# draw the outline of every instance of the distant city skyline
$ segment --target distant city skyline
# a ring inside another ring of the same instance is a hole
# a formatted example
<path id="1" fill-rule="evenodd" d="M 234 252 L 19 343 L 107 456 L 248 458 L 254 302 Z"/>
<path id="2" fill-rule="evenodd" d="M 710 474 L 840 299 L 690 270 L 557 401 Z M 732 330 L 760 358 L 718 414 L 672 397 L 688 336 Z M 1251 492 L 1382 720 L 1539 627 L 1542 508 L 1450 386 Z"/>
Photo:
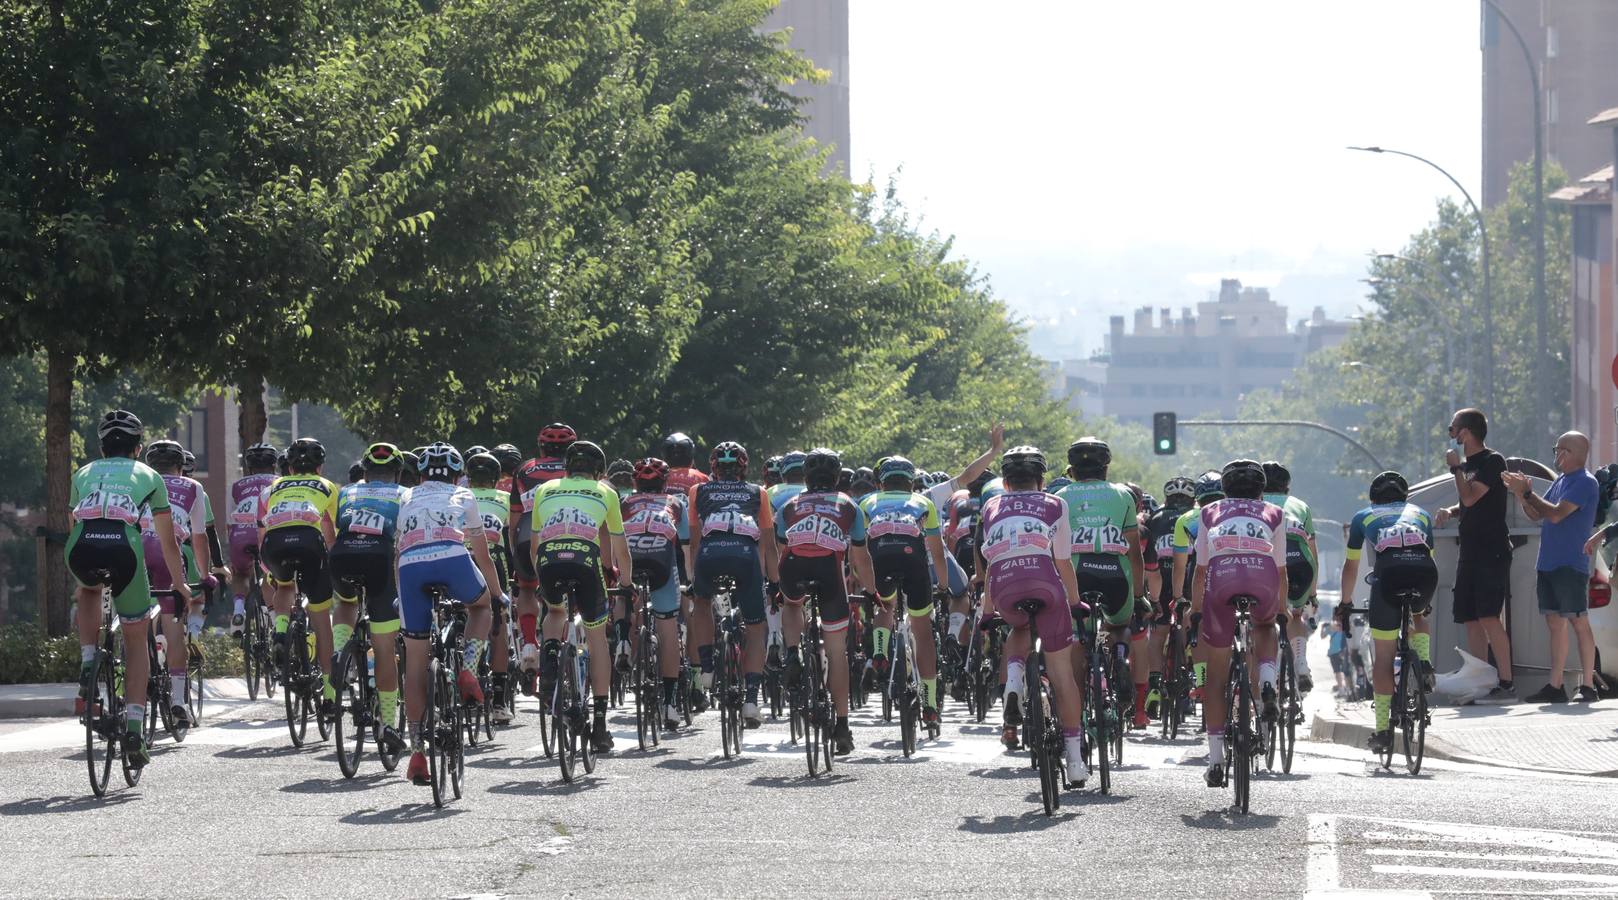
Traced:
<path id="1" fill-rule="evenodd" d="M 1001 296 L 1030 321 L 1069 324 L 1034 336 L 1035 350 L 1056 358 L 1100 348 L 1109 317 L 1143 305 L 1177 307 L 1205 301 L 1224 276 L 1271 289 L 1276 300 L 1300 311 L 1320 305 L 1333 317 L 1351 315 L 1362 301 L 1368 255 L 1395 250 L 1433 218 L 1436 201 L 1454 190 L 1437 174 L 1408 160 L 1351 153 L 1346 145 L 1376 144 L 1415 152 L 1439 162 L 1477 194 L 1481 168 L 1479 12 L 1476 0 L 1369 0 L 1353 5 L 1303 4 L 1274 0 L 1215 5 L 1183 0 L 1118 4 L 1024 3 L 991 7 L 959 0 L 851 0 L 850 52 L 860 85 L 852 93 L 853 177 L 883 182 L 896 173 L 901 194 L 926 227 L 956 238 L 956 253 L 976 262 Z"/>

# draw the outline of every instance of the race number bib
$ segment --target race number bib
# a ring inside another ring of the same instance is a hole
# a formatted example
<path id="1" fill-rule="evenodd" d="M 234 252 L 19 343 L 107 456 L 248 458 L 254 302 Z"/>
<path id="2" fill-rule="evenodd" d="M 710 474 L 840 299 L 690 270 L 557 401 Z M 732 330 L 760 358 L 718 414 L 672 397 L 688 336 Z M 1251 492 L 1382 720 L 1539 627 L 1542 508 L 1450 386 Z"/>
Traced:
<path id="1" fill-rule="evenodd" d="M 128 525 L 135 525 L 141 522 L 141 514 L 132 497 L 122 492 L 97 489 L 85 494 L 73 511 L 73 515 L 76 520 L 106 519 L 118 521 Z"/>
<path id="2" fill-rule="evenodd" d="M 1269 555 L 1274 553 L 1273 532 L 1262 520 L 1249 517 L 1235 517 L 1221 522 L 1213 527 L 1209 534 L 1209 542 L 1213 554 L 1250 553 Z"/>
<path id="3" fill-rule="evenodd" d="M 761 532 L 754 516 L 734 510 L 722 510 L 707 515 L 702 524 L 702 535 L 706 536 L 716 533 L 728 532 L 739 536 L 757 540 Z"/>
<path id="4" fill-rule="evenodd" d="M 1422 530 L 1408 523 L 1401 522 L 1381 531 L 1374 545 L 1374 550 L 1380 553 L 1387 550 L 1407 547 L 1428 546 L 1428 541 L 1426 535 Z"/>
<path id="5" fill-rule="evenodd" d="M 1077 525 L 1073 527 L 1072 554 L 1088 553 L 1099 554 L 1127 554 L 1129 548 L 1122 531 L 1116 524 L 1109 522 L 1102 525 Z"/>
<path id="6" fill-rule="evenodd" d="M 543 522 L 537 538 L 542 542 L 572 537 L 595 541 L 598 537 L 599 523 L 585 511 L 574 507 L 566 507 L 555 511 Z"/>
<path id="7" fill-rule="evenodd" d="M 1050 555 L 1056 530 L 1041 519 L 1030 516 L 1008 516 L 997 521 L 988 527 L 984 536 L 982 550 L 984 557 L 991 562 L 1011 556 L 1034 555 Z"/>
<path id="8" fill-rule="evenodd" d="M 251 527 L 257 525 L 258 502 L 255 497 L 244 497 L 235 504 L 231 511 L 229 523 L 231 526 L 244 527 Z"/>
<path id="9" fill-rule="evenodd" d="M 838 522 L 830 518 L 816 515 L 811 515 L 790 526 L 786 531 L 788 548 L 806 547 L 811 546 L 840 553 L 848 548 L 849 543 L 846 533 Z"/>
<path id="10" fill-rule="evenodd" d="M 873 518 L 868 527 L 867 532 L 870 538 L 896 537 L 917 538 L 922 536 L 923 530 L 914 516 L 897 513 L 884 513 Z"/>
<path id="11" fill-rule="evenodd" d="M 376 536 L 380 536 L 386 533 L 386 518 L 376 511 L 364 509 L 355 509 L 351 511 L 348 530 L 353 533 Z"/>
<path id="12" fill-rule="evenodd" d="M 318 527 L 321 520 L 320 512 L 313 504 L 305 500 L 283 500 L 272 506 L 265 518 L 265 524 L 268 529 L 288 524 L 305 524 Z"/>

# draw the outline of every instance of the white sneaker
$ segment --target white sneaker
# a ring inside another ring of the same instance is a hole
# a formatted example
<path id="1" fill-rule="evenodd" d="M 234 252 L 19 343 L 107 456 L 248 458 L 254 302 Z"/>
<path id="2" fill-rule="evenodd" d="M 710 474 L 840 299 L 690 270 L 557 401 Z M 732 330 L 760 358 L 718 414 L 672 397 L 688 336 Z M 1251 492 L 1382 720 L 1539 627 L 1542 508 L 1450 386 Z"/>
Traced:
<path id="1" fill-rule="evenodd" d="M 233 614 L 230 629 L 230 635 L 234 637 L 238 637 L 242 636 L 245 626 L 245 616 L 244 612 L 237 612 Z"/>
<path id="2" fill-rule="evenodd" d="M 521 646 L 519 654 L 519 667 L 524 671 L 536 671 L 539 667 L 539 650 L 536 644 L 526 643 Z"/>
<path id="3" fill-rule="evenodd" d="M 705 692 L 711 691 L 714 676 L 712 672 L 700 672 L 699 682 L 702 689 Z"/>
<path id="4" fill-rule="evenodd" d="M 1085 764 L 1081 741 L 1079 738 L 1070 738 L 1065 741 L 1065 758 L 1067 771 L 1066 776 L 1069 783 L 1082 786 L 1088 779 L 1089 772 Z"/>
<path id="5" fill-rule="evenodd" d="M 760 727 L 761 723 L 758 704 L 751 702 L 744 702 L 742 713 L 742 719 L 745 728 L 751 729 Z"/>
<path id="6" fill-rule="evenodd" d="M 513 718 L 511 713 L 504 705 L 500 705 L 493 708 L 491 715 L 492 720 L 497 724 L 509 724 Z"/>

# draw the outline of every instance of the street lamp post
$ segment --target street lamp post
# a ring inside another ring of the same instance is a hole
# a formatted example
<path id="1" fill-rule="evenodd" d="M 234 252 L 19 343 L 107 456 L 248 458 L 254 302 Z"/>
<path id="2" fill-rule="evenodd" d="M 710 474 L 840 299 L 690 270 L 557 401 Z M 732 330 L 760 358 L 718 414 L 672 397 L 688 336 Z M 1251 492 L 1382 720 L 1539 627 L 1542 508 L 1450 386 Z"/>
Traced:
<path id="1" fill-rule="evenodd" d="M 1386 153 L 1410 158 L 1425 164 L 1446 177 L 1461 193 L 1472 211 L 1479 229 L 1481 246 L 1483 327 L 1484 335 L 1483 357 L 1485 400 L 1488 410 L 1495 411 L 1493 334 L 1492 321 L 1492 297 L 1490 271 L 1490 248 L 1486 222 L 1480 209 L 1470 194 L 1452 174 L 1432 161 L 1412 153 L 1375 146 L 1350 146 L 1350 150 L 1381 154 Z"/>
<path id="2" fill-rule="evenodd" d="M 1542 96 L 1538 66 L 1526 41 L 1515 25 L 1494 0 L 1482 0 L 1483 4 L 1497 15 L 1514 37 L 1523 54 L 1532 85 L 1534 124 L 1534 156 L 1533 160 L 1535 191 L 1535 263 L 1534 274 L 1535 296 L 1536 358 L 1534 370 L 1535 404 L 1545 412 L 1547 433 L 1555 433 L 1551 421 L 1552 412 L 1546 380 L 1548 365 L 1547 330 L 1548 308 L 1545 286 L 1545 225 L 1543 159 L 1543 129 Z"/>

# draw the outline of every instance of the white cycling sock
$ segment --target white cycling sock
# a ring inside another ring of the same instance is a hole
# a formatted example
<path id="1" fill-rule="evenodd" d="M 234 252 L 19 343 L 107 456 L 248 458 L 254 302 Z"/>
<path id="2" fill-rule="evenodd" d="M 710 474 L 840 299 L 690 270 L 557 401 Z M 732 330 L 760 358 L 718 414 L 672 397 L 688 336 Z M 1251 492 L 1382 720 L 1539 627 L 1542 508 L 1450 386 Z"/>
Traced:
<path id="1" fill-rule="evenodd" d="M 1208 746 L 1208 757 L 1210 766 L 1222 765 L 1224 758 L 1223 734 L 1216 734 L 1209 732 L 1207 736 Z"/>
<path id="2" fill-rule="evenodd" d="M 238 595 L 233 597 L 233 615 L 245 615 L 245 597 Z"/>
<path id="3" fill-rule="evenodd" d="M 1259 678 L 1261 685 L 1269 686 L 1273 688 L 1275 684 L 1277 676 L 1277 663 L 1273 661 L 1264 661 L 1259 663 Z"/>
<path id="4" fill-rule="evenodd" d="M 776 639 L 781 633 L 781 611 L 777 608 L 772 608 L 766 604 L 766 619 L 769 638 L 772 640 Z"/>
<path id="5" fill-rule="evenodd" d="M 962 613 L 951 613 L 948 620 L 948 634 L 959 637 L 962 627 L 966 621 L 966 615 Z"/>
<path id="6" fill-rule="evenodd" d="M 1023 691 L 1024 673 L 1024 663 L 1017 661 L 1009 661 L 1007 667 L 1007 677 L 1005 691 L 1006 695 L 1016 694 L 1020 697 Z"/>
<path id="7" fill-rule="evenodd" d="M 170 675 L 171 687 L 171 702 L 178 706 L 182 703 L 185 696 L 186 686 L 186 678 L 183 674 L 178 676 Z"/>
<path id="8" fill-rule="evenodd" d="M 1307 657 L 1307 637 L 1293 637 L 1292 641 L 1293 653 L 1297 672 L 1301 675 L 1310 673 Z"/>

